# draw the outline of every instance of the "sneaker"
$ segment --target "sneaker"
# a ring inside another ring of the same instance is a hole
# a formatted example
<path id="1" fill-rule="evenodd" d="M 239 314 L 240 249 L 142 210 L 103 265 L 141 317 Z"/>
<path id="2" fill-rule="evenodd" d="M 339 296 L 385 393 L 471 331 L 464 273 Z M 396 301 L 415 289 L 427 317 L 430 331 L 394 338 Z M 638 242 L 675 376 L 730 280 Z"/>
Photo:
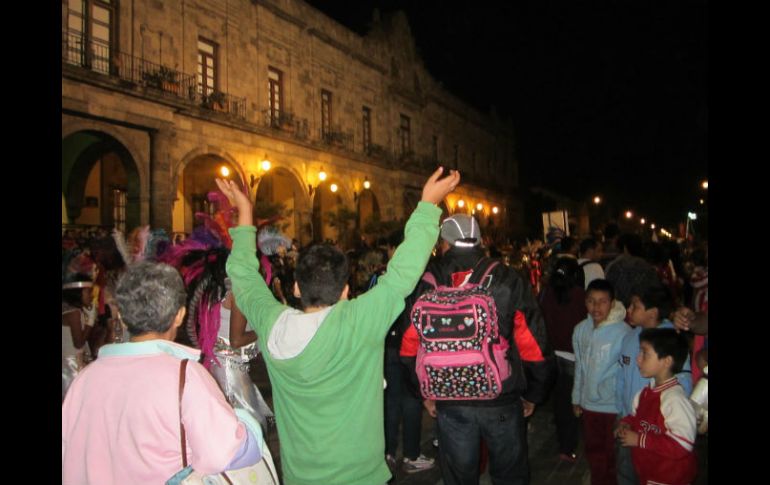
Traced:
<path id="1" fill-rule="evenodd" d="M 394 477 L 397 469 L 397 462 L 395 457 L 391 455 L 387 454 L 386 453 L 385 460 L 386 458 L 386 463 L 391 472 L 391 473 Z"/>
<path id="2" fill-rule="evenodd" d="M 420 454 L 416 459 L 412 460 L 405 457 L 403 459 L 403 464 L 402 469 L 407 473 L 413 473 L 433 468 L 435 465 L 435 460 Z"/>

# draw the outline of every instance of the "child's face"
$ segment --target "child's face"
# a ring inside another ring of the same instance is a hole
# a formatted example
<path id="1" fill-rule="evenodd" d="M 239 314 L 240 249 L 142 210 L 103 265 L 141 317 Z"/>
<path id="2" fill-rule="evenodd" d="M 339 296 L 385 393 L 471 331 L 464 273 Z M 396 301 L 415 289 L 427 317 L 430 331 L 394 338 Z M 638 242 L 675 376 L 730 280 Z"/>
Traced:
<path id="1" fill-rule="evenodd" d="M 627 311 L 628 319 L 632 326 L 641 326 L 644 328 L 654 328 L 657 326 L 658 314 L 657 308 L 647 309 L 645 308 L 644 304 L 638 296 L 632 296 L 629 307 Z"/>
<path id="2" fill-rule="evenodd" d="M 81 295 L 81 301 L 83 305 L 88 306 L 92 303 L 93 295 L 93 291 L 91 287 L 85 287 L 87 288 L 83 288 Z"/>
<path id="3" fill-rule="evenodd" d="M 592 318 L 595 324 L 599 324 L 603 322 L 608 318 L 612 305 L 612 300 L 608 292 L 603 291 L 591 290 L 586 297 L 586 305 L 588 313 Z"/>
<path id="4" fill-rule="evenodd" d="M 671 364 L 669 358 L 660 359 L 654 349 L 649 342 L 642 341 L 640 344 L 640 350 L 636 360 L 642 377 L 647 378 L 652 378 L 662 376 L 667 372 L 669 372 Z"/>

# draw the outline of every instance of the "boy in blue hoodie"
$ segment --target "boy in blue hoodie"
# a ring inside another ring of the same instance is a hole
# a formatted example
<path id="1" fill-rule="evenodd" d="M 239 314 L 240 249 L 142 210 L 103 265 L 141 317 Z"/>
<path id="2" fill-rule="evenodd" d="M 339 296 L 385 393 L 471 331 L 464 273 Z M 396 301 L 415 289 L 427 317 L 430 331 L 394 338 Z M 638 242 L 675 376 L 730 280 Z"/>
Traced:
<path id="1" fill-rule="evenodd" d="M 603 279 L 595 279 L 586 288 L 586 302 L 588 317 L 576 326 L 572 338 L 575 357 L 575 374 L 572 399 L 575 415 L 582 418 L 586 457 L 590 467 L 592 485 L 616 485 L 614 430 L 617 410 L 615 392 L 622 338 L 631 330 L 624 322 L 626 311 L 622 303 L 615 299 L 614 289 L 611 283 Z"/>
<path id="2" fill-rule="evenodd" d="M 644 388 L 649 386 L 652 379 L 643 377 L 636 362 L 636 357 L 640 351 L 640 335 L 643 329 L 660 328 L 674 328 L 673 323 L 666 318 L 672 311 L 673 300 L 670 291 L 661 284 L 654 284 L 636 291 L 632 295 L 628 311 L 628 321 L 633 329 L 625 335 L 621 344 L 621 352 L 616 380 L 616 400 L 619 419 L 632 414 L 634 396 Z M 638 480 L 631 457 L 631 448 L 622 446 L 619 442 L 616 447 L 617 485 L 636 485 Z M 692 386 L 689 355 L 685 361 L 682 371 L 676 374 L 677 381 L 683 387 L 686 396 L 690 395 Z"/>

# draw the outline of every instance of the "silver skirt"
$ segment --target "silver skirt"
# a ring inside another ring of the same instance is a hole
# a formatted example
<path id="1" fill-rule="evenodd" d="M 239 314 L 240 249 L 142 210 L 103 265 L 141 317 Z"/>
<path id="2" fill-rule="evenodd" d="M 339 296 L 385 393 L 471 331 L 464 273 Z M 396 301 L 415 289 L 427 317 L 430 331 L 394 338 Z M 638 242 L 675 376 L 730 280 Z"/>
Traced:
<path id="1" fill-rule="evenodd" d="M 268 420 L 272 420 L 274 415 L 249 375 L 249 362 L 241 360 L 240 353 L 234 355 L 232 352 L 224 352 L 216 351 L 215 355 L 220 364 L 213 362 L 209 370 L 220 387 L 230 404 L 235 408 L 244 409 L 253 415 L 266 431 L 268 426 Z"/>

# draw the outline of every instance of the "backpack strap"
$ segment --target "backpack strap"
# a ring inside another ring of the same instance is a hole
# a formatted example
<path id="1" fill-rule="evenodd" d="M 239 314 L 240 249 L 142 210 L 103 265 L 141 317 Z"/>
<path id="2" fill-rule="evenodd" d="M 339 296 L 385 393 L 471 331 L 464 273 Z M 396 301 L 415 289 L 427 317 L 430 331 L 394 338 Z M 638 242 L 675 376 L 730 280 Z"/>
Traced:
<path id="1" fill-rule="evenodd" d="M 500 264 L 500 260 L 494 260 L 487 258 L 482 258 L 477 264 L 470 279 L 469 278 L 469 283 L 474 283 L 483 284 L 484 280 L 489 276 L 492 270 Z M 483 267 L 482 263 L 486 264 L 486 267 L 480 278 L 476 279 L 475 277 L 478 273 L 477 268 Z M 491 284 L 491 277 L 489 281 L 485 287 L 488 288 Z"/>
<path id="2" fill-rule="evenodd" d="M 433 286 L 434 288 L 438 287 L 438 285 L 435 276 L 431 273 L 426 271 L 423 275 L 421 279 L 426 282 Z"/>

